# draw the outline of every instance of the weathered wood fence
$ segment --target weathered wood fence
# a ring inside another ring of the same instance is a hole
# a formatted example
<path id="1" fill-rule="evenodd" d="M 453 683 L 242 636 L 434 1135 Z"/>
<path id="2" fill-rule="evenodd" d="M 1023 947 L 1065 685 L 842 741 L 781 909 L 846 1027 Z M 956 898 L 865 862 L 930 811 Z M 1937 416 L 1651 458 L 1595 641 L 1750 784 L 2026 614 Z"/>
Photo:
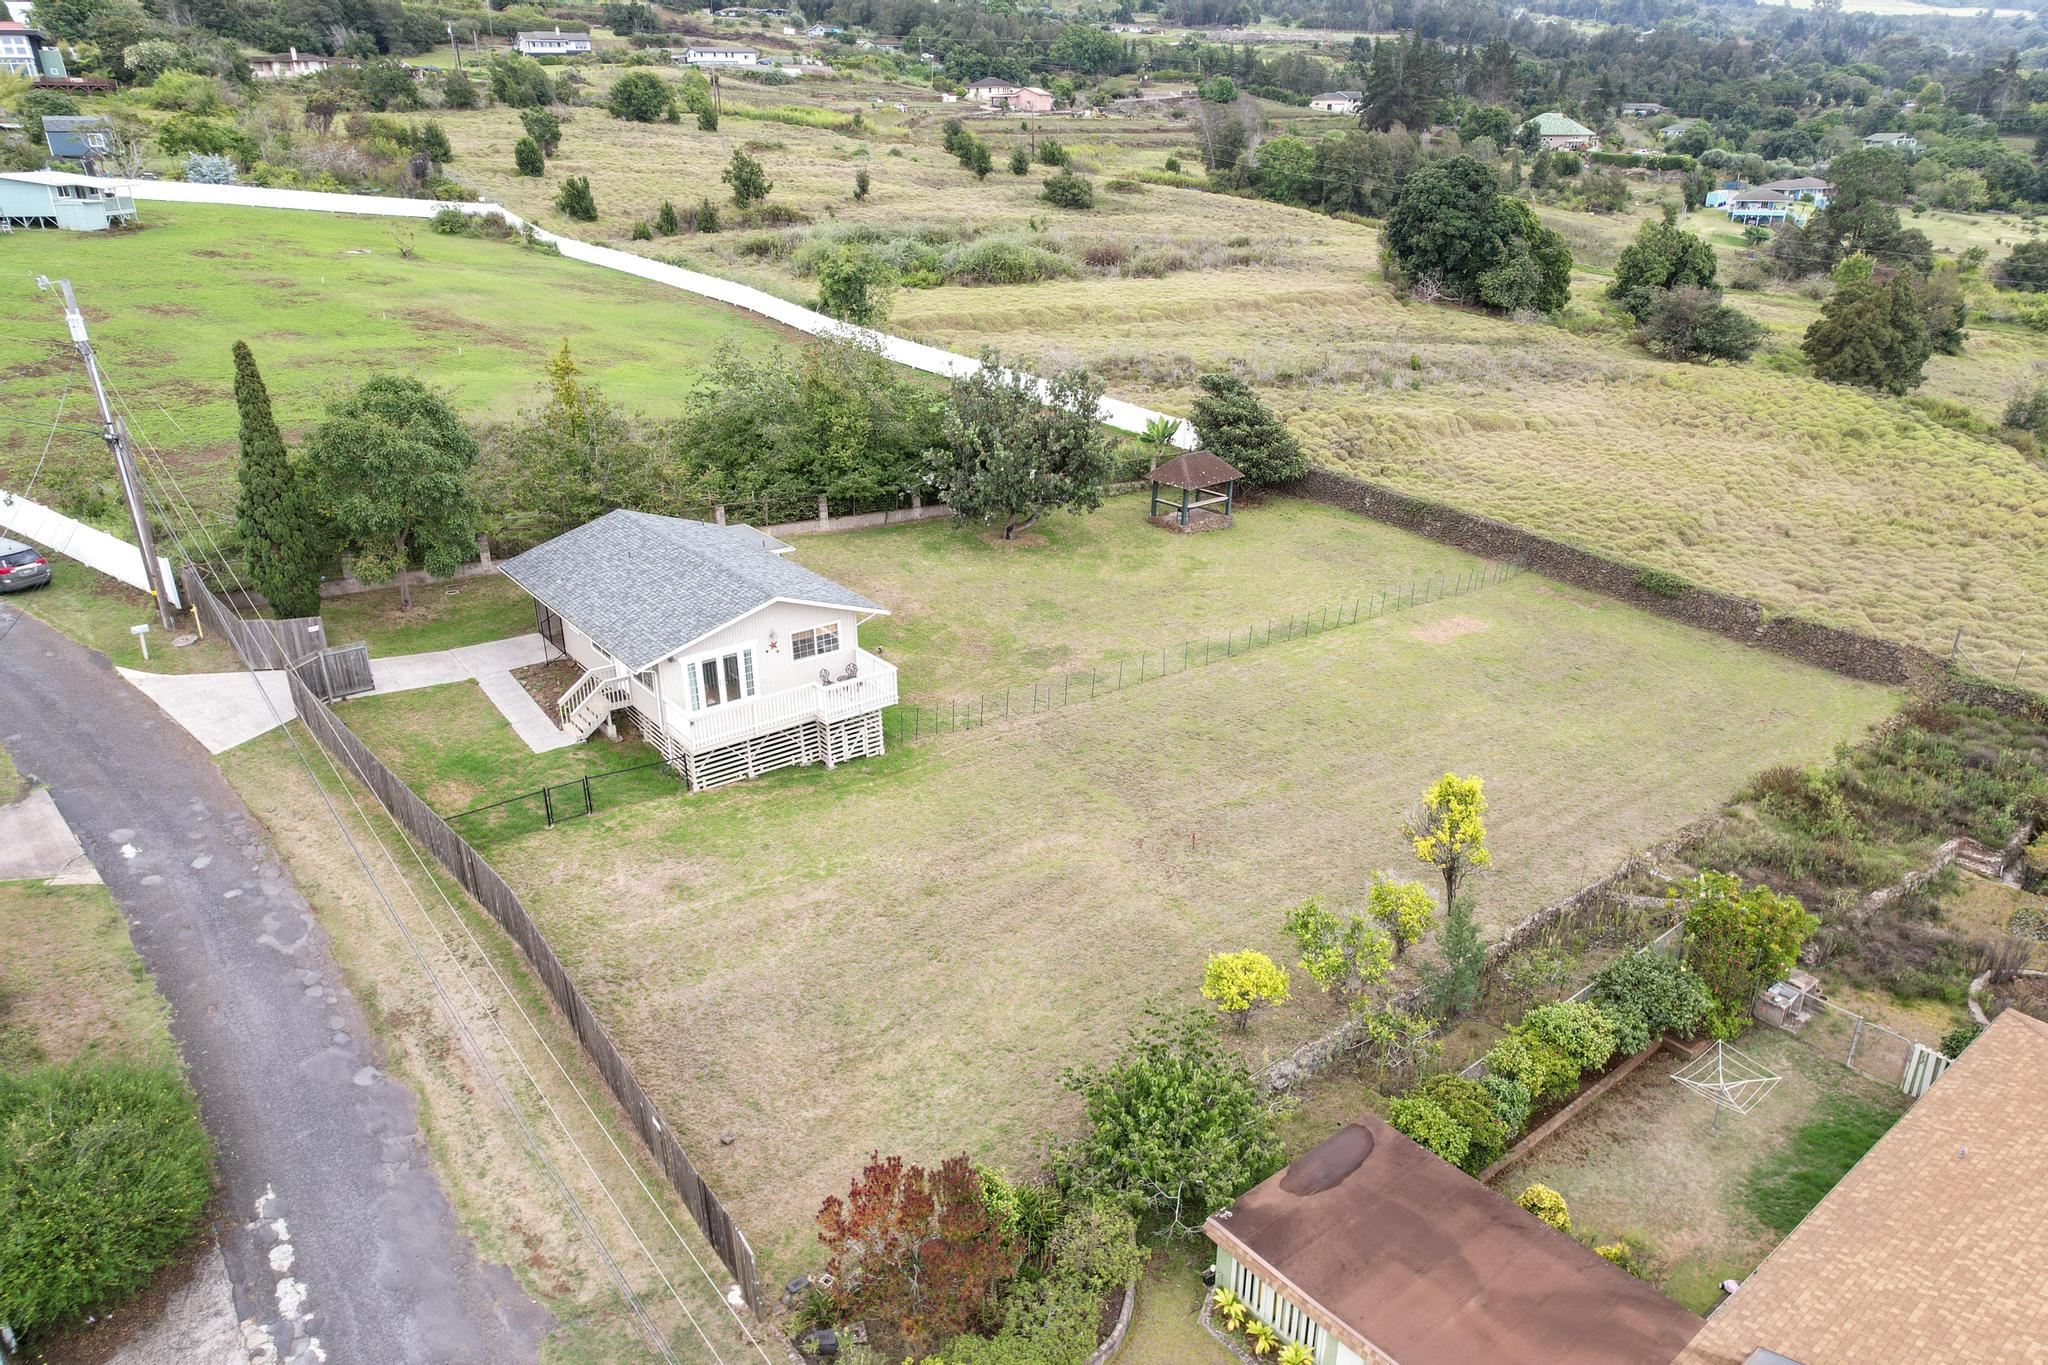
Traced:
<path id="1" fill-rule="evenodd" d="M 194 566 L 188 563 L 180 570 L 186 598 L 191 603 L 203 627 L 229 640 L 248 667 L 268 670 L 285 669 L 304 656 L 322 649 L 326 644 L 321 618 L 291 618 L 278 620 L 244 619 L 220 600 L 204 582 Z"/>
<path id="2" fill-rule="evenodd" d="M 292 672 L 323 700 L 331 702 L 374 690 L 375 684 L 366 641 L 345 646 L 324 648 L 297 661 L 292 666 Z"/>
<path id="3" fill-rule="evenodd" d="M 296 713 L 311 734 L 370 790 L 393 820 L 429 851 L 519 946 L 632 1125 L 735 1280 L 753 1313 L 765 1317 L 766 1304 L 750 1245 L 730 1214 L 699 1174 L 527 909 L 497 871 L 401 780 L 335 714 L 297 666 L 285 671 Z M 206 621 L 242 650 L 245 640 L 277 644 L 273 636 L 236 627 L 250 626 L 215 599 L 188 564 L 185 581 Z M 258 668 L 256 653 L 243 651 L 244 662 Z"/>

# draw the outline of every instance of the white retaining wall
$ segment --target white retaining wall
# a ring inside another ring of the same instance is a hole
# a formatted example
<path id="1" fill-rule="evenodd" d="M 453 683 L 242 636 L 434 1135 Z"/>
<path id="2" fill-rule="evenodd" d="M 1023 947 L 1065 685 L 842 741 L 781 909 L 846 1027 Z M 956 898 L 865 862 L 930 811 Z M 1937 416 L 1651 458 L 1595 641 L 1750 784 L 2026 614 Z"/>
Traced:
<path id="1" fill-rule="evenodd" d="M 82 563 L 146 593 L 152 592 L 140 550 L 134 545 L 18 495 L 0 490 L 0 528 Z M 167 559 L 158 557 L 162 578 L 173 606 L 183 607 L 176 578 Z"/>
<path id="2" fill-rule="evenodd" d="M 556 245 L 564 257 L 600 266 L 744 309 L 809 335 L 850 337 L 877 346 L 887 358 L 919 371 L 951 378 L 978 370 L 978 359 L 866 328 L 855 327 L 750 286 L 535 228 L 535 236 Z M 448 206 L 473 215 L 497 213 L 516 227 L 525 221 L 500 205 L 165 181 L 119 182 L 136 200 L 242 206 L 427 220 Z M 1172 415 L 1106 396 L 1101 402 L 1102 421 L 1110 427 L 1135 434 L 1142 433 L 1149 422 Z M 1195 446 L 1193 430 L 1183 421 L 1174 442 L 1183 449 Z"/>

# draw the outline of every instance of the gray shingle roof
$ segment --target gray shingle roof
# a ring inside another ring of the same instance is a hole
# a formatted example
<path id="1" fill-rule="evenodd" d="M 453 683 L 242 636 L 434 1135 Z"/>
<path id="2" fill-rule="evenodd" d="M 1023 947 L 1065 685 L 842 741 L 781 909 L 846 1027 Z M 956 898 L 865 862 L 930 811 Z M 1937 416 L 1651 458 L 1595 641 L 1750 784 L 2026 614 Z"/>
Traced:
<path id="1" fill-rule="evenodd" d="M 618 509 L 508 560 L 500 567 L 508 577 L 633 670 L 644 669 L 731 622 L 777 600 L 812 602 L 879 614 L 886 610 L 858 593 L 778 555 L 773 540 L 753 530 Z"/>

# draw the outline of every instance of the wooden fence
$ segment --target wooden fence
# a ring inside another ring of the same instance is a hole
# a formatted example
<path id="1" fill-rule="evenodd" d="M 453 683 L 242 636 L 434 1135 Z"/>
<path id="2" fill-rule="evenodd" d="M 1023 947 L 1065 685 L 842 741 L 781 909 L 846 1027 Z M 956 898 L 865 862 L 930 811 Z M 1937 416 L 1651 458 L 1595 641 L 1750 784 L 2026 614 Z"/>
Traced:
<path id="1" fill-rule="evenodd" d="M 367 786 L 392 819 L 428 850 L 519 946 L 634 1128 L 737 1283 L 750 1309 L 759 1317 L 767 1313 L 751 1246 L 715 1193 L 704 1182 L 530 914 L 498 872 L 384 764 L 334 713 L 298 668 L 286 668 L 285 674 L 298 717 L 316 739 Z M 267 667 L 256 659 L 273 657 L 279 641 L 226 609 L 187 564 L 184 575 L 188 590 L 207 624 L 233 642 L 248 666 Z"/>
<path id="2" fill-rule="evenodd" d="M 334 701 L 374 690 L 375 685 L 366 641 L 345 646 L 324 648 L 297 661 L 292 666 L 292 672 L 324 701 Z"/>
<path id="3" fill-rule="evenodd" d="M 283 619 L 279 620 L 245 619 L 228 607 L 207 587 L 194 566 L 188 563 L 180 570 L 186 598 L 191 603 L 204 628 L 230 640 L 240 657 L 251 668 L 269 670 L 289 668 L 297 660 L 326 646 L 321 617 Z"/>

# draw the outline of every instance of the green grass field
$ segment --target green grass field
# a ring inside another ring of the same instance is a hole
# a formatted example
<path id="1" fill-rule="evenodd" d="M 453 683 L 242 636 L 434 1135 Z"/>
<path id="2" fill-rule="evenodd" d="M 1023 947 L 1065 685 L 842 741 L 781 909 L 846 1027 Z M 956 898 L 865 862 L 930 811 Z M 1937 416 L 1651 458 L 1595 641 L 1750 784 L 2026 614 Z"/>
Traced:
<path id="1" fill-rule="evenodd" d="M 66 425 L 95 421 L 81 365 L 67 351 L 61 311 L 31 283 L 33 274 L 72 278 L 108 376 L 139 434 L 160 449 L 182 489 L 211 522 L 230 509 L 236 429 L 230 348 L 239 339 L 253 347 L 288 437 L 318 423 L 324 404 L 378 370 L 405 372 L 448 391 L 468 417 L 511 417 L 543 392 L 545 359 L 565 337 L 590 375 L 623 401 L 653 412 L 675 413 L 692 377 L 722 345 L 771 346 L 779 332 L 747 315 L 621 276 L 501 243 L 439 236 L 414 227 L 415 259 L 400 259 L 390 222 L 268 210 L 146 205 L 142 231 L 117 234 L 38 233 L 11 239 L 8 256 L 16 270 L 0 298 L 0 488 L 20 488 L 35 468 L 62 400 Z M 59 433 L 53 460 L 104 461 L 105 454 L 90 430 Z"/>
<path id="2" fill-rule="evenodd" d="M 648 798 L 491 846 L 491 855 L 528 904 L 740 1218 L 773 1274 L 803 1262 L 815 1205 L 871 1147 L 927 1154 L 960 1148 L 1022 1169 L 1071 1109 L 1056 1082 L 1062 1066 L 1106 1053 L 1149 998 L 1193 1000 L 1201 961 L 1212 951 L 1253 945 L 1280 954 L 1279 915 L 1310 893 L 1349 905 L 1376 867 L 1418 872 L 1398 835 L 1399 817 L 1427 780 L 1448 768 L 1486 777 L 1496 863 L 1475 888 L 1490 932 L 1602 873 L 1623 853 L 1710 809 L 1765 764 L 1815 760 L 1889 711 L 1893 696 L 1528 577 L 1130 687 L 1116 696 L 913 743 L 836 770 L 789 770 L 714 793 Z M 799 561 L 860 565 L 863 587 L 893 608 L 908 688 L 925 675 L 981 681 L 1015 641 L 1013 583 L 1083 658 L 1112 648 L 1150 601 L 1191 580 L 1232 606 L 1222 562 L 1250 565 L 1310 598 L 1337 595 L 1369 569 L 1434 562 L 1440 548 L 1361 519 L 1285 504 L 1248 514 L 1225 537 L 1171 538 L 1119 503 L 1046 541 L 1001 549 L 1003 574 L 983 570 L 972 549 L 932 560 L 958 534 L 944 524 L 798 541 Z M 377 751 L 423 791 L 454 795 L 505 726 L 479 699 L 448 688 L 460 714 L 421 693 L 373 701 Z M 1333 1013 L 1300 982 L 1304 996 L 1259 1024 L 1246 1046 L 1257 1060 L 1331 1026 Z M 443 747 L 433 736 L 460 725 L 464 741 Z"/>
<path id="3" fill-rule="evenodd" d="M 169 1032 L 169 1013 L 129 940 L 127 924 L 107 889 L 99 885 L 47 886 L 37 882 L 0 882 L 0 935 L 9 945 L 7 965 L 0 973 L 0 1071 L 41 1064 L 62 1065 L 81 1060 L 176 1066 L 179 1060 Z"/>

